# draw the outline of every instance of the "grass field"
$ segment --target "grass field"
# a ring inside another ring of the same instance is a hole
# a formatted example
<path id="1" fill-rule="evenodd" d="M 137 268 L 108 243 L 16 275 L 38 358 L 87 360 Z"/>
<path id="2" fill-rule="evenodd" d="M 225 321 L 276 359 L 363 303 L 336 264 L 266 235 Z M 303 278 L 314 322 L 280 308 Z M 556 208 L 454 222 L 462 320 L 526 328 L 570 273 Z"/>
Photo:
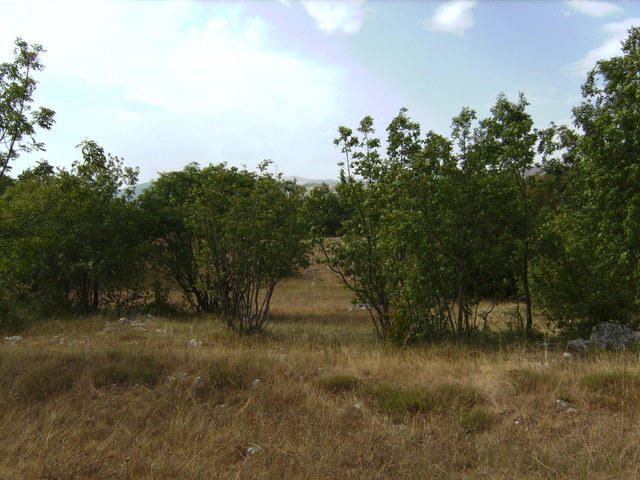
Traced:
<path id="1" fill-rule="evenodd" d="M 377 341 L 365 311 L 348 312 L 350 296 L 319 266 L 281 284 L 273 303 L 274 323 L 264 337 L 236 338 L 214 320 L 138 319 L 125 325 L 108 318 L 51 321 L 31 327 L 17 344 L 0 343 L 0 479 L 565 479 L 640 479 L 640 358 L 637 352 L 600 352 L 565 358 L 561 350 L 546 350 L 535 345 L 506 344 L 483 347 L 448 344 L 400 349 Z M 497 308 L 491 321 L 498 323 L 509 307 Z"/>

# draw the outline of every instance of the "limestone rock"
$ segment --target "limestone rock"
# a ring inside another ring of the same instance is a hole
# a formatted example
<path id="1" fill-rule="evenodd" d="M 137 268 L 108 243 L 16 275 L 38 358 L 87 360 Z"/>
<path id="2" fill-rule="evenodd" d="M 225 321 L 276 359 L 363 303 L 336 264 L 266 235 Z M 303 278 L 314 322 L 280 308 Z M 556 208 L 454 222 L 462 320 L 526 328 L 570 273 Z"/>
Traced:
<path id="1" fill-rule="evenodd" d="M 568 345 L 568 349 L 573 350 L 585 350 L 589 348 L 593 345 L 593 342 L 589 340 L 580 339 L 576 339 L 568 342 L 567 347 Z"/>
<path id="2" fill-rule="evenodd" d="M 594 326 L 590 337 L 590 341 L 605 349 L 609 348 L 626 349 L 636 344 L 640 343 L 640 332 L 635 331 L 628 326 L 606 322 L 602 322 Z"/>

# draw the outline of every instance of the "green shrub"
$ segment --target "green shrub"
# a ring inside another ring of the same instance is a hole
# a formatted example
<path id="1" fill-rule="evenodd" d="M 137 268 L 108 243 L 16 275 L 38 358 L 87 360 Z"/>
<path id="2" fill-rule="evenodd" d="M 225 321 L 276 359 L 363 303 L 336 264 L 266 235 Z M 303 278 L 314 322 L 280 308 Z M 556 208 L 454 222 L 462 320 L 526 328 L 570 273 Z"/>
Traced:
<path id="1" fill-rule="evenodd" d="M 361 384 L 361 380 L 357 377 L 346 375 L 336 375 L 320 379 L 319 378 L 318 384 L 324 389 L 333 393 L 337 393 L 351 391 L 357 389 Z"/>
<path id="2" fill-rule="evenodd" d="M 43 401 L 57 394 L 70 390 L 73 386 L 75 381 L 74 376 L 63 368 L 54 366 L 50 366 L 31 371 L 26 374 L 21 380 L 18 385 L 18 393 L 21 398 L 28 401 Z"/>
<path id="3" fill-rule="evenodd" d="M 489 411 L 482 409 L 474 409 L 459 416 L 457 420 L 458 425 L 467 433 L 476 433 L 488 430 L 492 427 L 495 422 L 494 415 Z"/>

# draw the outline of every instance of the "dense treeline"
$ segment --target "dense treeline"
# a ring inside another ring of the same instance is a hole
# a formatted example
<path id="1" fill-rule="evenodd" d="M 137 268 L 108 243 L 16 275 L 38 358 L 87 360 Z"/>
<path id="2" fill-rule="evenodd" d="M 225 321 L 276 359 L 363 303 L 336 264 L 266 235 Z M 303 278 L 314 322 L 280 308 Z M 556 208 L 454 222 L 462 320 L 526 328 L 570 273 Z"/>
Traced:
<path id="1" fill-rule="evenodd" d="M 386 156 L 381 153 L 370 116 L 363 119 L 356 132 L 342 126 L 335 141 L 345 156 L 338 193 L 351 215 L 343 226 L 343 240 L 324 244 L 327 261 L 361 302 L 367 304 L 379 336 L 405 342 L 449 334 L 470 335 L 484 327 L 477 309 L 480 299 L 512 299 L 523 303 L 522 321 L 525 332 L 532 330 L 532 306 L 535 301 L 547 318 L 563 329 L 584 330 L 600 320 L 637 323 L 640 304 L 640 40 L 640 30 L 633 28 L 623 46 L 623 55 L 598 62 L 583 87 L 583 102 L 573 109 L 575 129 L 553 125 L 545 129 L 535 129 L 523 94 L 514 102 L 500 94 L 487 119 L 477 120 L 475 111 L 465 108 L 453 119 L 450 139 L 431 131 L 422 137 L 419 124 L 412 122 L 404 108 L 388 126 Z"/>
<path id="2" fill-rule="evenodd" d="M 354 294 L 355 302 L 367 304 L 378 336 L 403 343 L 448 336 L 468 337 L 484 330 L 488 312 L 477 309 L 480 301 L 518 301 L 522 331 L 533 329 L 534 308 L 562 329 L 582 329 L 604 319 L 630 324 L 638 320 L 640 273 L 640 29 L 631 29 L 621 56 L 599 62 L 583 86 L 583 102 L 574 109 L 575 130 L 565 126 L 534 127 L 523 93 L 515 100 L 499 95 L 488 117 L 479 120 L 475 111 L 466 107 L 453 119 L 449 137 L 430 131 L 425 134 L 404 108 L 388 125 L 384 152 L 371 117 L 364 117 L 356 131 L 341 126 L 335 142 L 344 156 L 336 189 L 323 185 L 308 191 L 268 172 L 268 161 L 260 165 L 257 173 L 221 165 L 188 165 L 182 170 L 163 174 L 137 198 L 132 191 L 138 173 L 88 139 L 79 145 L 80 159 L 67 171 L 42 162 L 13 179 L 5 175 L 20 153 L 44 147 L 34 139 L 36 128 L 52 128 L 54 111 L 30 108 L 42 49 L 17 39 L 14 62 L 0 65 L 0 219 L 0 281 L 2 288 L 0 328 L 8 329 L 25 312 L 38 315 L 150 312 L 166 314 L 181 310 L 217 315 L 239 334 L 260 332 L 269 321 L 270 299 L 279 280 L 306 265 L 315 239 L 330 266 Z"/>

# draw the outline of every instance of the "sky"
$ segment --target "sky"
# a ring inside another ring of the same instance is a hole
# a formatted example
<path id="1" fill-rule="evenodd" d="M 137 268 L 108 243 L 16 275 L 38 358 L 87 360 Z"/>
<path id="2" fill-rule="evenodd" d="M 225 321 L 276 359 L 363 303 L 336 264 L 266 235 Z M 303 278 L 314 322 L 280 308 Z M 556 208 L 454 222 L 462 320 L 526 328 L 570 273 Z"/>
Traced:
<path id="1" fill-rule="evenodd" d="M 365 115 L 373 116 L 378 137 L 385 138 L 385 128 L 403 106 L 423 130 L 449 135 L 451 120 L 464 107 L 474 108 L 481 119 L 487 116 L 501 91 L 515 101 L 519 92 L 525 93 L 536 128 L 571 123 L 571 109 L 581 101 L 580 88 L 596 61 L 617 55 L 630 26 L 640 25 L 640 0 L 601 1 L 517 0 L 394 1 L 372 0 L 319 1 L 273 0 L 223 2 L 199 0 L 0 0 L 0 61 L 12 61 L 15 37 L 45 47 L 34 105 L 55 109 L 57 121 L 51 130 L 37 133 L 47 150 L 24 156 L 14 163 L 14 176 L 43 158 L 56 167 L 67 168 L 81 156 L 76 146 L 85 139 L 94 140 L 129 166 L 140 167 L 140 183 L 156 178 L 159 172 L 181 170 L 187 163 L 220 163 L 253 169 L 264 159 L 272 159 L 274 172 L 314 179 L 337 178 L 341 153 L 332 143 L 341 124 L 355 129 Z"/>

